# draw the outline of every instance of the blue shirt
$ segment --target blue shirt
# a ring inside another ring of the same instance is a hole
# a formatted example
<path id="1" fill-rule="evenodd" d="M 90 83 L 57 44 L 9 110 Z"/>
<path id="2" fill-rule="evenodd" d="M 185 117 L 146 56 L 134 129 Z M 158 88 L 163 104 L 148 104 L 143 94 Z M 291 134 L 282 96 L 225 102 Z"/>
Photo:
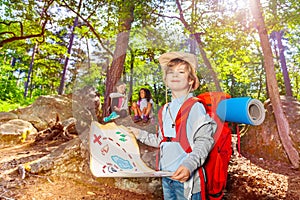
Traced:
<path id="1" fill-rule="evenodd" d="M 176 136 L 175 126 L 174 128 L 172 128 L 172 124 L 176 125 L 175 124 L 175 122 L 177 114 L 180 108 L 185 101 L 187 99 L 193 96 L 193 95 L 191 92 L 187 97 L 183 97 L 176 99 L 172 99 L 172 100 L 167 106 L 166 104 L 166 109 L 164 110 L 163 119 L 162 117 L 163 123 L 163 128 L 165 137 L 171 137 L 175 138 Z M 206 113 L 204 106 L 201 104 L 199 104 L 196 109 L 196 111 L 192 112 L 192 109 L 190 113 L 189 112 L 189 117 L 193 119 L 198 118 L 200 114 L 201 115 L 205 115 Z M 186 131 L 189 132 L 191 131 Z"/>

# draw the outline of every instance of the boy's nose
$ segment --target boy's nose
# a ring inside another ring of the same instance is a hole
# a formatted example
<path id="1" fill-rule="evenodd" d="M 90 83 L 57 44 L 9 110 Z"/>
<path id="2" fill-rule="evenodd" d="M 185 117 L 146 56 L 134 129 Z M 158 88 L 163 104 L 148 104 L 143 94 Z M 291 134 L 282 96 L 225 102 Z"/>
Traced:
<path id="1" fill-rule="evenodd" d="M 179 73 L 179 72 L 174 71 L 173 73 L 173 77 L 177 77 Z"/>

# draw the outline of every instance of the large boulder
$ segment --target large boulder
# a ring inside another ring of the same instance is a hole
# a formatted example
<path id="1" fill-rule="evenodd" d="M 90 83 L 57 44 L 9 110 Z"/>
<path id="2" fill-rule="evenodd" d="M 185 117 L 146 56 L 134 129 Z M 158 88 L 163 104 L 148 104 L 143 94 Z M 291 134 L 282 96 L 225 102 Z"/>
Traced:
<path id="1" fill-rule="evenodd" d="M 264 123 L 259 126 L 250 126 L 248 131 L 241 137 L 241 150 L 243 154 L 251 154 L 264 159 L 281 161 L 289 163 L 286 153 L 285 153 L 280 139 L 274 114 L 271 102 L 268 99 L 265 103 L 266 113 L 266 117 Z M 290 135 L 293 145 L 300 154 L 300 103 L 295 98 L 289 97 L 281 96 L 281 100 L 283 105 L 283 109 L 289 123 L 290 129 Z"/>
<path id="2" fill-rule="evenodd" d="M 25 141 L 27 137 L 30 137 L 36 134 L 38 132 L 37 131 L 32 125 L 32 124 L 26 121 L 19 119 L 13 119 L 0 125 L 0 147 L 10 146 L 16 144 L 20 143 Z"/>
<path id="3" fill-rule="evenodd" d="M 94 87 L 90 86 L 86 86 L 82 88 L 75 91 L 72 95 L 72 108 L 73 116 L 76 120 L 77 121 L 76 126 L 76 128 L 79 134 L 83 135 L 86 131 L 88 131 L 90 125 L 92 121 L 99 121 L 101 113 L 101 108 L 100 99 L 99 95 Z"/>
<path id="4" fill-rule="evenodd" d="M 19 119 L 22 119 L 27 121 L 33 124 L 38 130 L 39 131 L 43 130 L 49 127 L 50 124 L 56 121 L 57 116 L 59 116 L 60 121 L 63 121 L 72 117 L 72 99 L 67 97 L 68 96 L 56 95 L 51 95 L 53 96 L 47 95 L 49 96 L 40 96 L 34 103 L 29 106 L 25 108 L 18 109 L 12 112 L 18 115 Z"/>
<path id="5" fill-rule="evenodd" d="M 1 124 L 10 120 L 14 119 L 18 119 L 18 116 L 15 114 L 11 112 L 0 112 L 0 124 Z"/>

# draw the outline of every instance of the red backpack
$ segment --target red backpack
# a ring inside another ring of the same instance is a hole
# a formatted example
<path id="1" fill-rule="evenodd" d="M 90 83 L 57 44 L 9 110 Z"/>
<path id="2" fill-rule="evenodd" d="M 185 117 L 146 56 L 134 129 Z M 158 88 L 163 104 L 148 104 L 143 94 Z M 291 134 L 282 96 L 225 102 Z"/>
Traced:
<path id="1" fill-rule="evenodd" d="M 214 136 L 215 143 L 205 162 L 202 167 L 198 170 L 201 183 L 201 194 L 203 200 L 207 199 L 212 200 L 222 199 L 223 195 L 224 195 L 223 190 L 225 189 L 227 178 L 227 172 L 230 159 L 232 152 L 231 137 L 232 131 L 230 127 L 227 122 L 222 122 L 217 115 L 216 112 L 218 104 L 221 100 L 231 98 L 230 95 L 223 92 L 207 92 L 186 100 L 179 110 L 175 120 L 176 138 L 172 138 L 171 142 L 179 142 L 183 149 L 189 154 L 192 150 L 186 136 L 186 121 L 188 117 L 189 112 L 193 105 L 197 102 L 201 102 L 204 106 L 207 112 L 217 123 L 218 127 Z M 163 138 L 162 142 L 166 142 L 167 138 L 164 135 L 162 121 L 162 113 L 163 107 L 159 110 L 158 119 Z M 168 137 L 168 142 L 170 139 Z"/>

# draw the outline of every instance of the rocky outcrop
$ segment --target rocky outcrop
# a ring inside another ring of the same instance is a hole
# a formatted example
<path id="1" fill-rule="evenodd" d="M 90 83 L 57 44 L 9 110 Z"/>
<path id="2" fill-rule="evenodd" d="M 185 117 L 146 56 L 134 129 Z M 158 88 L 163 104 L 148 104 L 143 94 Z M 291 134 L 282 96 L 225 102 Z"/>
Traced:
<path id="1" fill-rule="evenodd" d="M 266 117 L 263 124 L 259 126 L 251 126 L 247 132 L 241 137 L 241 147 L 242 153 L 247 154 L 251 154 L 264 159 L 281 161 L 289 163 L 288 159 L 281 143 L 272 107 L 270 100 L 265 101 Z M 284 111 L 286 115 L 291 129 L 290 136 L 294 146 L 300 154 L 300 103 L 295 98 L 282 96 L 281 99 Z"/>
<path id="2" fill-rule="evenodd" d="M 33 124 L 33 126 L 37 128 L 38 131 L 44 130 L 44 129 L 48 128 L 49 124 L 55 122 L 56 120 L 57 114 L 62 122 L 63 121 L 73 116 L 72 111 L 72 99 L 69 98 L 65 96 L 60 95 L 56 95 L 50 96 L 51 95 L 47 96 L 41 96 L 32 104 L 30 106 L 12 111 L 14 113 L 18 116 L 19 119 L 22 119 L 27 121 Z"/>
<path id="3" fill-rule="evenodd" d="M 10 120 L 14 119 L 18 119 L 18 116 L 15 114 L 11 112 L 0 112 L 0 124 L 1 124 Z"/>
<path id="4" fill-rule="evenodd" d="M 17 109 L 10 112 L 0 112 L 0 124 L 4 127 L 8 127 L 19 126 L 19 121 L 15 121 L 12 119 L 18 119 L 28 123 L 32 125 L 38 132 L 45 130 L 54 125 L 58 120 L 64 123 L 71 119 L 77 121 L 76 128 L 81 132 L 85 132 L 92 120 L 97 120 L 100 112 L 100 105 L 99 96 L 97 96 L 96 91 L 93 87 L 86 86 L 82 89 L 74 92 L 74 95 L 64 96 L 66 95 L 53 95 L 41 96 L 34 101 L 34 103 L 24 108 Z M 20 131 L 9 127 L 10 135 L 17 135 L 18 137 Z M 27 135 L 31 134 L 31 131 L 27 134 Z M 17 131 L 14 134 L 13 131 Z M 1 131 L 0 135 L 2 135 Z"/>
<path id="5" fill-rule="evenodd" d="M 32 124 L 26 121 L 19 119 L 12 119 L 7 122 L 0 125 L 0 147 L 10 146 L 16 144 L 23 142 L 24 142 L 29 135 L 32 136 L 36 134 L 38 132 L 37 131 L 32 125 Z"/>

